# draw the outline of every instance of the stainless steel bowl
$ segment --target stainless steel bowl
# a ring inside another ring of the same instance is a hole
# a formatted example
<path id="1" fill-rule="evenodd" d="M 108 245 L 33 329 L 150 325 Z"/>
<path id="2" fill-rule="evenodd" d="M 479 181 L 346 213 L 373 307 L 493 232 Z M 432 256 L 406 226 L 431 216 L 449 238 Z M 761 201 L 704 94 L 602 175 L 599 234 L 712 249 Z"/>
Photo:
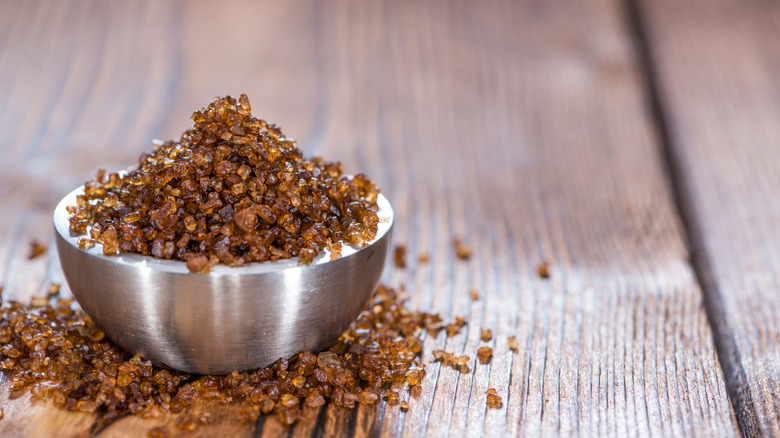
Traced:
<path id="1" fill-rule="evenodd" d="M 135 254 L 103 255 L 101 244 L 85 251 L 77 247 L 77 240 L 83 236 L 71 236 L 66 206 L 75 204 L 80 188 L 65 197 L 56 207 L 53 218 L 59 256 L 66 279 L 79 304 L 112 341 L 127 351 L 140 355 L 156 364 L 196 374 L 223 374 L 266 366 L 281 357 L 287 358 L 300 351 L 322 349 L 334 341 L 358 315 L 379 282 L 390 247 L 393 219 L 393 211 L 387 199 L 380 194 L 378 201 L 380 222 L 377 237 L 366 247 L 358 249 L 345 246 L 339 259 L 329 262 L 329 253 L 320 254 L 310 266 L 299 265 L 297 259 L 251 264 L 240 267 L 215 266 L 209 274 L 190 274 L 184 262 L 158 259 Z"/>

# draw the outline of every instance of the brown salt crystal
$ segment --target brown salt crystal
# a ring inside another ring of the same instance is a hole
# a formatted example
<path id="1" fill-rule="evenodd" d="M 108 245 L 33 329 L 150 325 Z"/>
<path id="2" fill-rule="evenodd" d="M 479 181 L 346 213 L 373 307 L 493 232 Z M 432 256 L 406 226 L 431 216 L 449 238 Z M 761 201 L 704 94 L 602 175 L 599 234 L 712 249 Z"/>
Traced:
<path id="1" fill-rule="evenodd" d="M 246 165 L 241 165 L 237 171 L 238 174 L 242 180 L 246 180 L 252 172 L 252 168 L 250 166 Z"/>
<path id="2" fill-rule="evenodd" d="M 389 390 L 385 392 L 384 397 L 387 400 L 388 404 L 394 405 L 394 404 L 398 403 L 399 399 L 399 395 L 397 391 L 395 390 Z"/>
<path id="3" fill-rule="evenodd" d="M 11 344 L 5 344 L 0 350 L 4 355 L 14 359 L 19 357 L 21 355 L 21 351 Z"/>
<path id="4" fill-rule="evenodd" d="M 291 394 L 283 394 L 280 400 L 280 403 L 282 406 L 289 407 L 297 406 L 299 399 L 295 396 Z"/>
<path id="5" fill-rule="evenodd" d="M 421 384 L 425 374 L 424 369 L 418 368 L 414 368 L 409 370 L 406 375 L 406 379 L 407 383 L 411 386 L 417 386 Z"/>
<path id="6" fill-rule="evenodd" d="M 454 357 L 451 362 L 456 365 L 459 366 L 463 366 L 467 364 L 470 360 L 470 356 L 466 355 L 459 355 L 461 356 Z"/>
<path id="7" fill-rule="evenodd" d="M 469 293 L 472 300 L 473 301 L 478 301 L 479 297 L 479 293 L 475 290 L 471 290 Z"/>
<path id="8" fill-rule="evenodd" d="M 456 335 L 460 330 L 461 326 L 454 324 L 450 323 L 452 324 L 448 324 L 444 327 L 448 337 L 452 337 Z"/>
<path id="9" fill-rule="evenodd" d="M 429 257 L 428 254 L 423 253 L 418 256 L 418 264 L 424 264 L 428 262 L 429 261 Z"/>
<path id="10" fill-rule="evenodd" d="M 236 213 L 233 219 L 240 230 L 244 232 L 248 233 L 255 229 L 257 225 L 257 217 L 256 210 L 250 207 L 251 208 L 246 208 Z"/>
<path id="11" fill-rule="evenodd" d="M 48 296 L 51 297 L 58 295 L 60 291 L 61 287 L 59 284 L 51 284 L 48 289 L 47 292 Z"/>
<path id="12" fill-rule="evenodd" d="M 77 408 L 79 411 L 86 412 L 94 412 L 97 408 L 96 404 L 93 401 L 89 400 L 85 400 L 83 401 L 79 401 L 77 404 Z"/>
<path id="13" fill-rule="evenodd" d="M 91 249 L 95 245 L 95 241 L 93 239 L 87 238 L 81 238 L 77 240 L 77 245 L 80 249 L 87 250 Z"/>
<path id="14" fill-rule="evenodd" d="M 103 253 L 107 255 L 116 254 L 119 252 L 119 243 L 117 237 L 117 232 L 115 228 L 110 226 L 105 229 L 101 235 L 103 247 Z"/>
<path id="15" fill-rule="evenodd" d="M 445 328 L 448 337 L 452 337 L 459 333 L 462 328 L 466 325 L 465 317 L 460 316 L 456 317 L 454 322 L 446 325 Z"/>
<path id="16" fill-rule="evenodd" d="M 203 255 L 199 255 L 191 258 L 186 262 L 187 269 L 191 272 L 196 272 L 207 273 L 209 266 L 209 259 Z"/>
<path id="17" fill-rule="evenodd" d="M 497 395 L 497 392 L 495 388 L 490 388 L 485 391 L 487 407 L 491 409 L 500 409 L 503 405 L 501 397 Z"/>
<path id="18" fill-rule="evenodd" d="M 493 352 L 491 347 L 479 347 L 477 353 L 478 359 L 481 364 L 486 364 L 489 362 Z"/>
<path id="19" fill-rule="evenodd" d="M 340 364 L 340 362 L 337 354 L 331 351 L 324 351 L 319 353 L 317 359 L 317 363 L 320 368 L 324 368 L 330 365 L 335 366 Z"/>
<path id="20" fill-rule="evenodd" d="M 343 386 L 346 382 L 348 378 L 348 371 L 342 369 L 338 369 L 331 377 L 330 382 L 338 386 Z"/>
<path id="21" fill-rule="evenodd" d="M 394 252 L 394 257 L 395 267 L 399 269 L 406 269 L 406 246 L 402 245 L 396 245 Z"/>
<path id="22" fill-rule="evenodd" d="M 493 337 L 492 330 L 488 329 L 481 329 L 480 332 L 480 339 L 484 342 L 489 342 L 492 338 Z"/>
<path id="23" fill-rule="evenodd" d="M 371 405 L 375 404 L 378 400 L 379 396 L 376 392 L 369 390 L 364 390 L 359 393 L 359 403 L 365 405 Z"/>
<path id="24" fill-rule="evenodd" d="M 511 336 L 509 337 L 508 338 L 508 345 L 510 349 L 510 350 L 514 352 L 518 350 L 519 344 L 515 336 Z"/>
<path id="25" fill-rule="evenodd" d="M 549 266 L 547 262 L 542 262 L 537 265 L 537 273 L 540 279 L 547 279 L 550 277 Z"/>
<path id="26" fill-rule="evenodd" d="M 49 303 L 49 299 L 46 297 L 33 297 L 31 300 L 31 305 L 34 307 L 41 307 L 45 306 Z"/>
<path id="27" fill-rule="evenodd" d="M 33 259 L 38 257 L 46 253 L 47 249 L 46 245 L 36 240 L 32 240 L 29 245 L 30 249 L 28 259 Z"/>
<path id="28" fill-rule="evenodd" d="M 471 257 L 472 253 L 471 248 L 464 243 L 460 238 L 455 238 L 454 243 L 455 251 L 458 258 L 462 260 L 467 260 Z"/>
<path id="29" fill-rule="evenodd" d="M 321 406 L 325 404 L 325 400 L 323 396 L 318 392 L 313 392 L 307 396 L 304 402 L 305 407 L 314 408 Z"/>
<path id="30" fill-rule="evenodd" d="M 442 350 L 435 350 L 432 352 L 435 360 L 441 360 L 443 364 L 451 366 L 456 369 L 463 371 L 462 367 L 468 364 L 470 360 L 470 356 L 466 355 L 461 355 L 457 356 L 453 353 Z"/>
<path id="31" fill-rule="evenodd" d="M 124 222 L 131 223 L 136 222 L 140 220 L 141 216 L 140 212 L 136 211 L 129 213 L 122 218 Z"/>
<path id="32" fill-rule="evenodd" d="M 259 406 L 259 410 L 265 414 L 271 413 L 276 406 L 276 405 L 274 401 L 269 399 L 265 399 L 260 402 Z"/>
<path id="33" fill-rule="evenodd" d="M 296 388 L 301 389 L 305 383 L 306 382 L 306 378 L 302 376 L 297 376 L 293 378 L 291 382 Z"/>

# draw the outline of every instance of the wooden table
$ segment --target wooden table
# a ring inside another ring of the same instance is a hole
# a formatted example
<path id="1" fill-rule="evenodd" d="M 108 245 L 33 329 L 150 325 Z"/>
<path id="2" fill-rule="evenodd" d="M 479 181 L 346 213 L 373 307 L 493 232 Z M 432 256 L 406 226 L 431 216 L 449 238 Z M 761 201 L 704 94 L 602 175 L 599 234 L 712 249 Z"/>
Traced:
<path id="1" fill-rule="evenodd" d="M 421 392 L 411 399 L 408 413 L 385 405 L 348 411 L 329 407 L 289 430 L 271 417 L 250 425 L 231 422 L 231 406 L 223 407 L 216 425 L 200 428 L 194 435 L 259 436 L 379 435 L 384 436 L 578 435 L 593 436 L 701 435 L 780 435 L 780 81 L 780 3 L 736 0 L 452 1 L 114 2 L 109 1 L 11 1 L 0 2 L 0 279 L 5 297 L 26 300 L 63 281 L 54 250 L 32 261 L 27 258 L 30 240 L 51 241 L 50 212 L 64 194 L 93 175 L 97 168 L 117 169 L 132 164 L 153 138 L 173 138 L 190 126 L 189 115 L 218 95 L 248 93 L 256 114 L 281 125 L 305 152 L 343 161 L 347 171 L 364 171 L 378 182 L 397 210 L 396 242 L 408 246 L 409 266 L 403 270 L 388 266 L 385 282 L 406 286 L 412 307 L 468 317 L 467 330 L 452 338 L 426 337 L 422 359 L 430 365 Z M 0 436 L 141 436 L 162 421 L 125 417 L 99 428 L 93 415 L 64 412 L 26 396 L 10 400 L 7 379 L 0 387 Z M 494 360 L 465 374 L 432 362 L 435 348 L 475 355 L 481 328 L 493 329 Z M 475 250 L 470 262 L 458 261 L 451 245 L 458 236 Z M 501 409 L 487 409 L 484 391 L 494 386 L 505 402 Z M 552 278 L 540 280 L 535 269 L 546 260 Z M 516 335 L 521 347 L 513 355 L 506 337 Z M 428 264 L 416 263 L 418 254 L 429 254 Z M 473 288 L 481 293 L 478 302 L 468 296 Z"/>

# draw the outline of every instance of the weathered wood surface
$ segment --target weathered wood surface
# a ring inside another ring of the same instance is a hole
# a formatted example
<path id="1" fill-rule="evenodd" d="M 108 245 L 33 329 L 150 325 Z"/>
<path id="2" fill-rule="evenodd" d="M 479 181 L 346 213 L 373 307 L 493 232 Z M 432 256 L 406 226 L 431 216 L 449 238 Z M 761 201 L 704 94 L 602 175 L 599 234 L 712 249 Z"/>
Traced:
<path id="1" fill-rule="evenodd" d="M 718 347 L 735 410 L 745 435 L 780 435 L 780 282 L 780 241 L 777 236 L 780 219 L 780 111 L 778 72 L 780 65 L 780 4 L 775 2 L 705 1 L 682 2 L 653 0 L 641 3 L 661 104 L 669 134 L 669 146 L 695 251 L 694 258 L 705 290 L 709 313 L 717 334 Z"/>
<path id="2" fill-rule="evenodd" d="M 248 93 L 256 113 L 282 126 L 309 155 L 316 152 L 373 176 L 393 203 L 397 216 L 396 241 L 409 247 L 408 269 L 388 268 L 386 281 L 407 286 L 411 306 L 469 318 L 468 330 L 453 338 L 426 337 L 423 360 L 432 361 L 431 350 L 441 348 L 475 357 L 480 327 L 493 329 L 495 356 L 488 366 L 472 361 L 468 374 L 430 363 L 422 390 L 411 397 L 408 413 L 389 406 L 308 412 L 309 420 L 288 431 L 272 417 L 247 426 L 230 421 L 232 406 L 221 408 L 218 424 L 200 429 L 195 435 L 265 436 L 362 435 L 398 436 L 437 435 L 733 435 L 737 430 L 699 288 L 688 258 L 659 141 L 645 97 L 642 73 L 622 4 L 616 1 L 373 2 L 300 0 L 291 2 L 147 2 L 5 2 L 0 13 L 0 195 L 0 281 L 7 297 L 25 299 L 62 280 L 54 255 L 27 261 L 28 241 L 50 238 L 50 212 L 60 197 L 101 168 L 122 168 L 133 162 L 153 137 L 172 138 L 189 126 L 189 114 L 217 95 Z M 28 398 L 8 399 L 7 388 L 0 396 L 5 413 L 0 434 L 12 436 L 136 436 L 161 423 L 129 417 L 97 426 L 93 417 L 62 412 Z M 451 241 L 458 236 L 473 247 L 474 255 L 469 262 L 456 261 Z M 505 402 L 502 409 L 486 409 L 484 390 L 495 386 Z M 548 260 L 552 278 L 538 279 L 536 265 Z M 508 350 L 507 336 L 516 336 L 521 346 L 515 355 Z M 429 254 L 429 263 L 416 263 L 417 254 Z M 475 303 L 468 295 L 472 288 L 481 294 Z"/>

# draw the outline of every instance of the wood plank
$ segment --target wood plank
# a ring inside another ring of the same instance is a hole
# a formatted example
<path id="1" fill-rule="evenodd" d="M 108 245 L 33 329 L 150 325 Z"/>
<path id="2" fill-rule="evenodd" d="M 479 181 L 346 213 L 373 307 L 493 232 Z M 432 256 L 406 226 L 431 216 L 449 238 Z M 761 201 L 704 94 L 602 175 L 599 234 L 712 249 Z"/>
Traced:
<path id="1" fill-rule="evenodd" d="M 468 317 L 467 329 L 455 337 L 426 336 L 423 361 L 432 362 L 432 351 L 441 348 L 473 357 L 467 373 L 431 363 L 423 387 L 410 395 L 408 412 L 387 404 L 350 411 L 328 408 L 307 414 L 309 420 L 289 430 L 271 417 L 245 427 L 232 423 L 228 412 L 199 433 L 227 433 L 233 436 L 331 435 L 521 435 L 576 434 L 605 436 L 702 434 L 736 430 L 699 288 L 689 263 L 649 112 L 644 105 L 641 78 L 622 10 L 618 1 L 566 2 L 500 1 L 363 2 L 298 0 L 289 2 L 94 3 L 74 2 L 53 8 L 33 2 L 12 5 L 9 14 L 14 16 L 0 61 L 0 149 L 10 156 L 0 164 L 0 202 L 11 207 L 0 216 L 0 281 L 9 297 L 25 298 L 62 279 L 54 258 L 26 260 L 26 245 L 32 237 L 50 236 L 49 213 L 58 199 L 100 167 L 121 168 L 134 161 L 152 137 L 171 138 L 186 128 L 190 113 L 218 94 L 248 92 L 256 113 L 281 125 L 307 151 L 343 161 L 347 170 L 371 174 L 392 201 L 397 214 L 396 239 L 409 247 L 408 269 L 387 268 L 385 280 L 406 286 L 412 307 Z M 54 414 L 48 405 L 0 395 L 0 403 L 9 414 L 0 427 L 24 435 L 36 434 L 29 424 Z M 141 435 L 161 422 L 124 417 L 94 432 L 101 436 Z M 454 237 L 462 237 L 475 251 L 470 261 L 458 261 L 451 245 Z M 88 435 L 93 424 L 81 420 L 71 425 L 56 423 L 62 435 Z M 496 387 L 504 402 L 501 409 L 487 409 L 484 390 Z M 477 346 L 491 345 L 495 355 L 487 366 L 475 361 Z M 540 261 L 550 261 L 551 279 L 539 279 L 535 268 Z M 521 345 L 517 354 L 508 349 L 507 336 L 516 336 Z M 492 341 L 480 341 L 481 328 L 493 330 Z M 471 289 L 479 290 L 480 300 L 470 299 Z M 415 260 L 422 253 L 429 255 L 427 264 Z"/>
<path id="2" fill-rule="evenodd" d="M 716 333 L 720 359 L 723 363 L 729 389 L 742 430 L 747 436 L 780 434 L 780 298 L 777 293 L 780 288 L 780 244 L 777 227 L 780 222 L 780 205 L 775 201 L 780 188 L 780 87 L 776 78 L 780 59 L 780 6 L 776 2 L 702 1 L 680 2 L 663 0 L 641 2 L 651 55 L 655 66 L 660 104 L 667 116 L 670 150 L 693 243 L 696 266 L 705 288 L 707 308 Z"/>

